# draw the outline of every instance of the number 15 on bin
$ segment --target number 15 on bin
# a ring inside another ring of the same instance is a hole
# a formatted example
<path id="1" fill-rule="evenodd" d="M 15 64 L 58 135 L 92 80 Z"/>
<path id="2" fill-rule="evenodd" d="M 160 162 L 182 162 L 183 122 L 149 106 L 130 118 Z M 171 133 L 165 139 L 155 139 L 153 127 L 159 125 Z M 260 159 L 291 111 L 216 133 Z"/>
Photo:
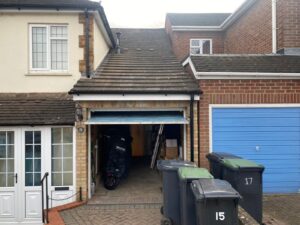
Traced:
<path id="1" fill-rule="evenodd" d="M 225 212 L 216 212 L 216 221 L 224 221 L 225 219 Z"/>

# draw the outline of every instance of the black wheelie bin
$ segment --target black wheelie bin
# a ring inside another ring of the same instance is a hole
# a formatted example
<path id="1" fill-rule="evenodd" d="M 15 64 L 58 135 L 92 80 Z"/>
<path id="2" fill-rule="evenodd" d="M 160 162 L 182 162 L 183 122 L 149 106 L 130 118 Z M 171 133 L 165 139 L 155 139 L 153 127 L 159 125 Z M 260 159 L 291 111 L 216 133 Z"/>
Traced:
<path id="1" fill-rule="evenodd" d="M 163 182 L 163 213 L 164 217 L 161 222 L 164 225 L 180 225 L 180 217 L 179 184 L 178 176 L 177 172 L 179 168 L 184 167 L 195 167 L 195 164 L 191 162 L 179 160 L 159 160 L 157 163 L 158 170 L 162 172 Z"/>
<path id="2" fill-rule="evenodd" d="M 183 168 L 179 168 L 178 173 L 180 188 L 180 205 L 181 221 L 181 225 L 197 225 L 196 220 L 195 208 L 194 197 L 191 188 L 191 183 L 193 180 L 200 179 L 213 179 L 213 176 L 209 173 L 207 169 L 203 168 L 181 167 Z"/>
<path id="3" fill-rule="evenodd" d="M 216 179 L 200 179 L 198 180 L 192 181 L 191 187 L 195 198 L 196 213 L 197 221 L 197 225 L 239 225 L 238 216 L 238 204 L 240 197 L 239 193 L 235 190 L 232 187 L 227 181 Z"/>
<path id="4" fill-rule="evenodd" d="M 263 214 L 262 207 L 262 200 L 263 192 L 262 188 L 264 166 L 258 164 L 252 161 L 247 160 L 243 159 L 224 159 L 222 165 L 223 163 L 222 175 L 223 179 L 227 181 L 239 192 L 242 197 L 240 204 L 259 224 L 262 224 L 262 218 Z"/>
<path id="5" fill-rule="evenodd" d="M 229 153 L 223 152 L 212 152 L 214 153 L 207 154 L 206 157 L 209 161 L 210 167 L 210 172 L 214 177 L 216 179 L 222 179 L 222 161 L 223 159 L 227 159 L 242 158 L 240 157 Z"/>

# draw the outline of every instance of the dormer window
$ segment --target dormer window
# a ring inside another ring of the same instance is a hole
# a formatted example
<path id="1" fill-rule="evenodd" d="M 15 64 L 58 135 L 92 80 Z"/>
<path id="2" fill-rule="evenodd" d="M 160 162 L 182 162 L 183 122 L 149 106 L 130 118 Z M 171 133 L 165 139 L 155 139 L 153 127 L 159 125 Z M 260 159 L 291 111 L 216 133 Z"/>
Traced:
<path id="1" fill-rule="evenodd" d="M 191 39 L 190 42 L 190 55 L 197 55 L 208 54 L 212 54 L 212 40 L 210 39 Z"/>
<path id="2" fill-rule="evenodd" d="M 35 71 L 56 72 L 64 72 L 68 71 L 68 27 L 65 25 L 46 25 L 30 25 L 30 70 Z"/>

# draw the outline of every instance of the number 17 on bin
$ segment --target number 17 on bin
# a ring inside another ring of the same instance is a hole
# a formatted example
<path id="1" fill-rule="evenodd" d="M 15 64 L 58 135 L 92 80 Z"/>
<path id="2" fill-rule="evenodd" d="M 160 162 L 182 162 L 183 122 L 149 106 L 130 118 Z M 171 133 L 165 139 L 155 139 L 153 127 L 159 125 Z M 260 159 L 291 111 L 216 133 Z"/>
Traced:
<path id="1" fill-rule="evenodd" d="M 216 221 L 224 221 L 225 219 L 225 212 L 216 212 Z"/>

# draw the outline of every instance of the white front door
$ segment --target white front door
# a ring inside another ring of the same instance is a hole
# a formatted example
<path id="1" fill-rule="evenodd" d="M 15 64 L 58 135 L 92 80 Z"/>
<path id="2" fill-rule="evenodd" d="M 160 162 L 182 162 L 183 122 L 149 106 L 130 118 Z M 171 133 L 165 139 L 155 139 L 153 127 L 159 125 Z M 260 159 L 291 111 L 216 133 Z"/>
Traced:
<path id="1" fill-rule="evenodd" d="M 41 189 L 40 181 L 42 176 L 45 171 L 41 169 L 44 162 L 44 157 L 46 145 L 45 144 L 45 131 L 41 129 L 30 128 L 26 129 L 20 128 L 18 129 L 1 129 L 0 132 L 0 224 L 20 224 L 24 223 L 33 225 L 42 224 Z"/>
<path id="2" fill-rule="evenodd" d="M 16 161 L 17 161 L 18 154 L 16 154 L 16 141 L 15 139 L 16 135 L 15 131 L 11 130 L 1 131 L 0 129 L 0 224 L 5 224 L 2 222 L 16 222 L 18 219 L 18 214 L 19 214 L 17 205 L 17 201 L 19 197 L 18 194 L 18 183 L 17 176 L 18 170 Z"/>

